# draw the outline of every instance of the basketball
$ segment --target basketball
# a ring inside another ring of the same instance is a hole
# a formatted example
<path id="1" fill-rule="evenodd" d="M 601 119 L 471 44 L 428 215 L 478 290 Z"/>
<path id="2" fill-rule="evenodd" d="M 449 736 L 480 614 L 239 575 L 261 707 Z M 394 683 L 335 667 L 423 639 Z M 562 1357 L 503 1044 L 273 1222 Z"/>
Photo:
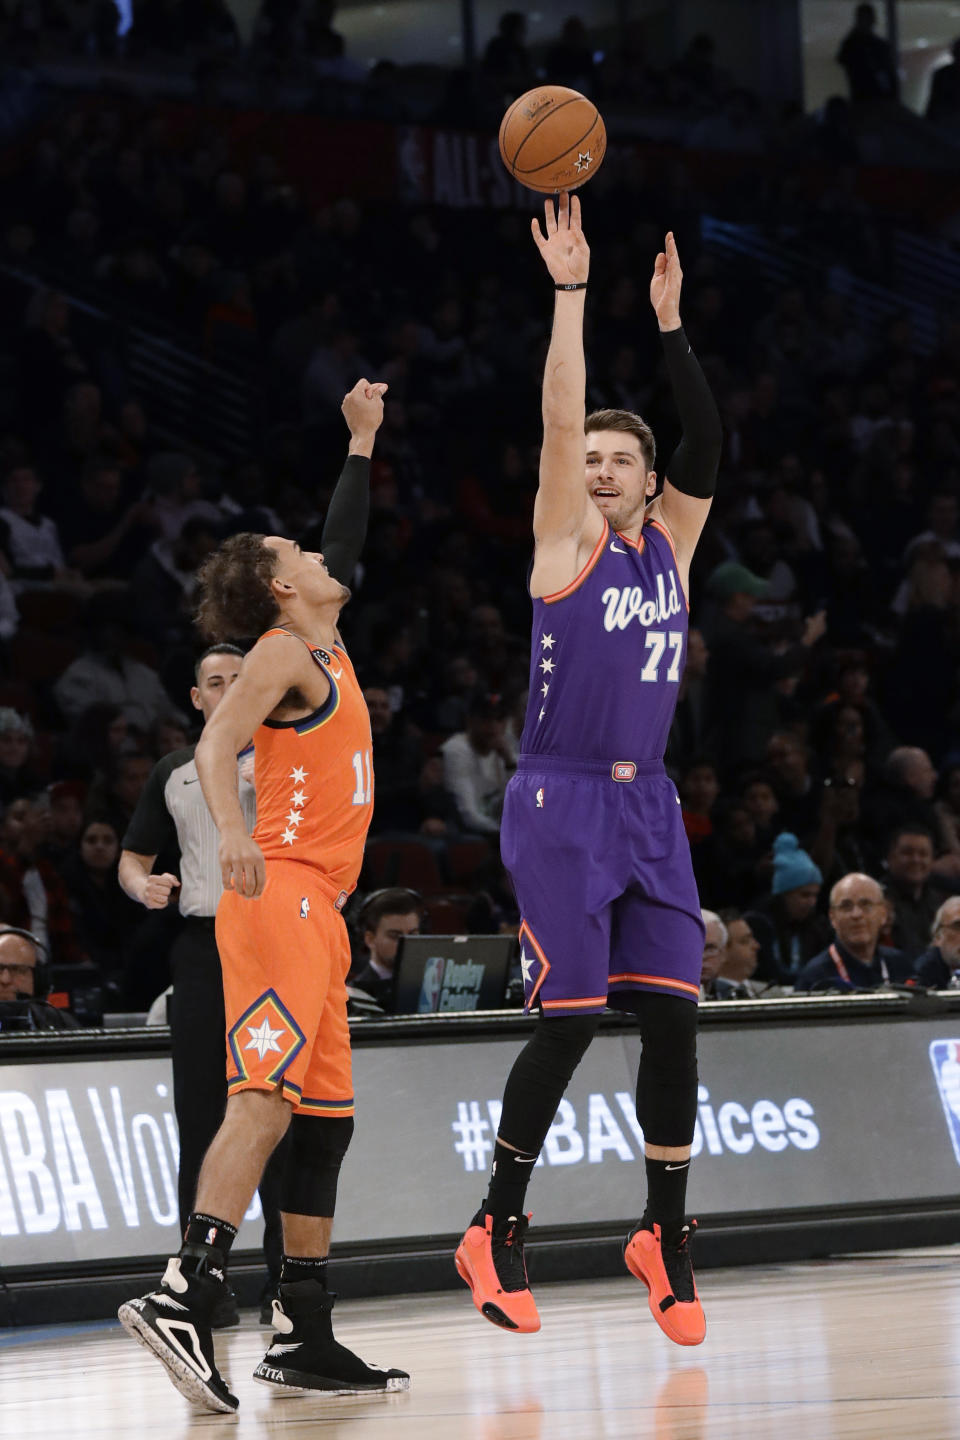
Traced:
<path id="1" fill-rule="evenodd" d="M 595 104 L 579 92 L 562 86 L 543 85 L 530 90 L 513 102 L 503 117 L 499 133 L 499 147 L 503 163 L 514 178 L 532 190 L 548 194 L 580 187 L 595 174 L 603 159 L 606 147 L 606 132 L 604 122 Z"/>

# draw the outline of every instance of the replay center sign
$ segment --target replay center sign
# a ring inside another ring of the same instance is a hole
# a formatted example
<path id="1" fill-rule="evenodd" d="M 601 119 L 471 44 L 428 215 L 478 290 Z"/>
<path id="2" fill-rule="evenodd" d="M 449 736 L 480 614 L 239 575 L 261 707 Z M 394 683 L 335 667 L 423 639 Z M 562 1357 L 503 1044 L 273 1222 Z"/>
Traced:
<path id="1" fill-rule="evenodd" d="M 940 1021 L 704 1029 L 701 1038 L 701 1082 L 689 1206 L 704 1222 L 714 1214 L 948 1197 L 960 1183 L 960 1028 L 953 1017 Z M 0 1237 L 5 1267 L 164 1254 L 177 1245 L 177 1140 L 168 1061 L 157 1057 L 8 1065 L 0 1068 Z M 337 1240 L 341 1243 L 457 1233 L 484 1193 L 505 1073 L 523 1041 L 508 1037 L 459 1042 L 359 1045 L 355 1051 L 357 1133 L 341 1177 Z M 529 1196 L 538 1224 L 632 1220 L 643 1206 L 643 1142 L 632 1099 L 640 1039 L 629 1033 L 599 1035 L 575 1076 L 546 1142 Z M 256 1249 L 262 1228 L 255 1198 L 237 1248 Z"/>

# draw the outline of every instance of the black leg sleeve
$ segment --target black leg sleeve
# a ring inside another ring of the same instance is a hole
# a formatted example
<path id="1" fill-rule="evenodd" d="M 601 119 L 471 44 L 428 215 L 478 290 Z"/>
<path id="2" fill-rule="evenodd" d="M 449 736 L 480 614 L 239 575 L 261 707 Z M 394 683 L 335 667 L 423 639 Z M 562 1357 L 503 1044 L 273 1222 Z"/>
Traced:
<path id="1" fill-rule="evenodd" d="M 698 1008 L 693 1002 L 677 997 L 637 991 L 634 1009 L 640 1023 L 642 1050 L 637 1081 L 636 1110 L 646 1143 L 666 1147 L 685 1147 L 692 1142 L 696 1118 L 698 1081 L 696 1044 Z"/>
<path id="2" fill-rule="evenodd" d="M 181 1234 L 192 1209 L 202 1160 L 223 1119 L 226 1103 L 225 1017 L 220 961 L 212 928 L 208 930 L 187 922 L 175 941 L 171 955 L 174 989 L 170 1007 L 170 1022 L 175 1112 L 178 1124 L 180 1148 L 178 1187 Z"/>
<path id="3" fill-rule="evenodd" d="M 597 1031 L 600 1016 L 566 1016 L 540 1019 L 533 1035 L 514 1063 L 505 1087 L 499 1135 L 508 1145 L 528 1154 L 538 1155 L 572 1075 Z"/>

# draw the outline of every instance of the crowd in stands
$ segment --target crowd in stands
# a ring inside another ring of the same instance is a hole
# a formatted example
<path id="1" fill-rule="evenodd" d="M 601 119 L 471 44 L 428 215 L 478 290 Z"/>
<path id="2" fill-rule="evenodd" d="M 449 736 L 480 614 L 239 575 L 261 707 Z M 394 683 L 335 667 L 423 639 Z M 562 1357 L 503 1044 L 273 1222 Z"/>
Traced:
<path id="1" fill-rule="evenodd" d="M 410 885 L 423 896 L 419 920 L 438 931 L 516 929 L 520 918 L 496 849 L 500 803 L 515 762 L 526 701 L 532 504 L 537 482 L 540 376 L 552 309 L 522 213 L 363 206 L 348 198 L 314 209 L 268 155 L 234 156 L 226 127 L 173 143 L 147 109 L 67 104 L 0 172 L 0 304 L 19 320 L 0 341 L 0 920 L 40 930 L 57 966 L 95 966 L 115 1008 L 145 1008 L 164 987 L 172 918 L 137 907 L 118 887 L 116 862 L 124 831 L 153 763 L 191 738 L 194 571 L 223 536 L 242 530 L 293 534 L 315 547 L 346 443 L 338 403 L 360 373 L 390 384 L 374 459 L 370 535 L 343 625 L 371 710 L 378 795 L 362 891 Z M 899 982 L 915 970 L 949 979 L 960 872 L 960 314 L 945 297 L 938 345 L 924 352 L 904 311 L 870 328 L 827 283 L 831 259 L 884 254 L 884 228 L 855 198 L 845 173 L 808 212 L 824 253 L 823 272 L 805 288 L 777 283 L 709 250 L 697 226 L 702 202 L 678 168 L 632 174 L 613 168 L 583 198 L 593 257 L 588 315 L 588 404 L 635 408 L 654 426 L 662 465 L 678 436 L 646 285 L 665 228 L 676 230 L 684 264 L 683 320 L 722 407 L 726 439 L 716 502 L 693 568 L 688 661 L 666 763 L 678 786 L 700 890 L 727 973 L 705 967 L 705 989 L 796 985 L 838 940 L 847 958 Z M 148 388 L 135 384 L 121 340 L 52 286 L 21 281 L 56 269 L 68 294 L 95 282 L 118 315 L 154 316 L 213 361 L 240 354 L 257 394 L 256 442 L 240 459 L 190 447 L 156 427 Z M 752 177 L 734 171 L 716 205 L 737 205 Z M 788 176 L 762 202 L 781 220 L 791 187 Z"/>

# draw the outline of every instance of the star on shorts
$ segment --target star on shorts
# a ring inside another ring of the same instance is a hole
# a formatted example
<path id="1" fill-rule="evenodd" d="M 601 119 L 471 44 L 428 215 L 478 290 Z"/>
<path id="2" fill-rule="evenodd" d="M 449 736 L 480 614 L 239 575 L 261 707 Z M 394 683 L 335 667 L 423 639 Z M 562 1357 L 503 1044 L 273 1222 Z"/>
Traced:
<path id="1" fill-rule="evenodd" d="M 283 1053 L 277 1041 L 278 1037 L 286 1033 L 284 1029 L 280 1028 L 276 1030 L 271 1029 L 268 1018 L 264 1018 L 260 1027 L 246 1026 L 250 1039 L 243 1050 L 256 1050 L 261 1062 L 267 1052 Z"/>

